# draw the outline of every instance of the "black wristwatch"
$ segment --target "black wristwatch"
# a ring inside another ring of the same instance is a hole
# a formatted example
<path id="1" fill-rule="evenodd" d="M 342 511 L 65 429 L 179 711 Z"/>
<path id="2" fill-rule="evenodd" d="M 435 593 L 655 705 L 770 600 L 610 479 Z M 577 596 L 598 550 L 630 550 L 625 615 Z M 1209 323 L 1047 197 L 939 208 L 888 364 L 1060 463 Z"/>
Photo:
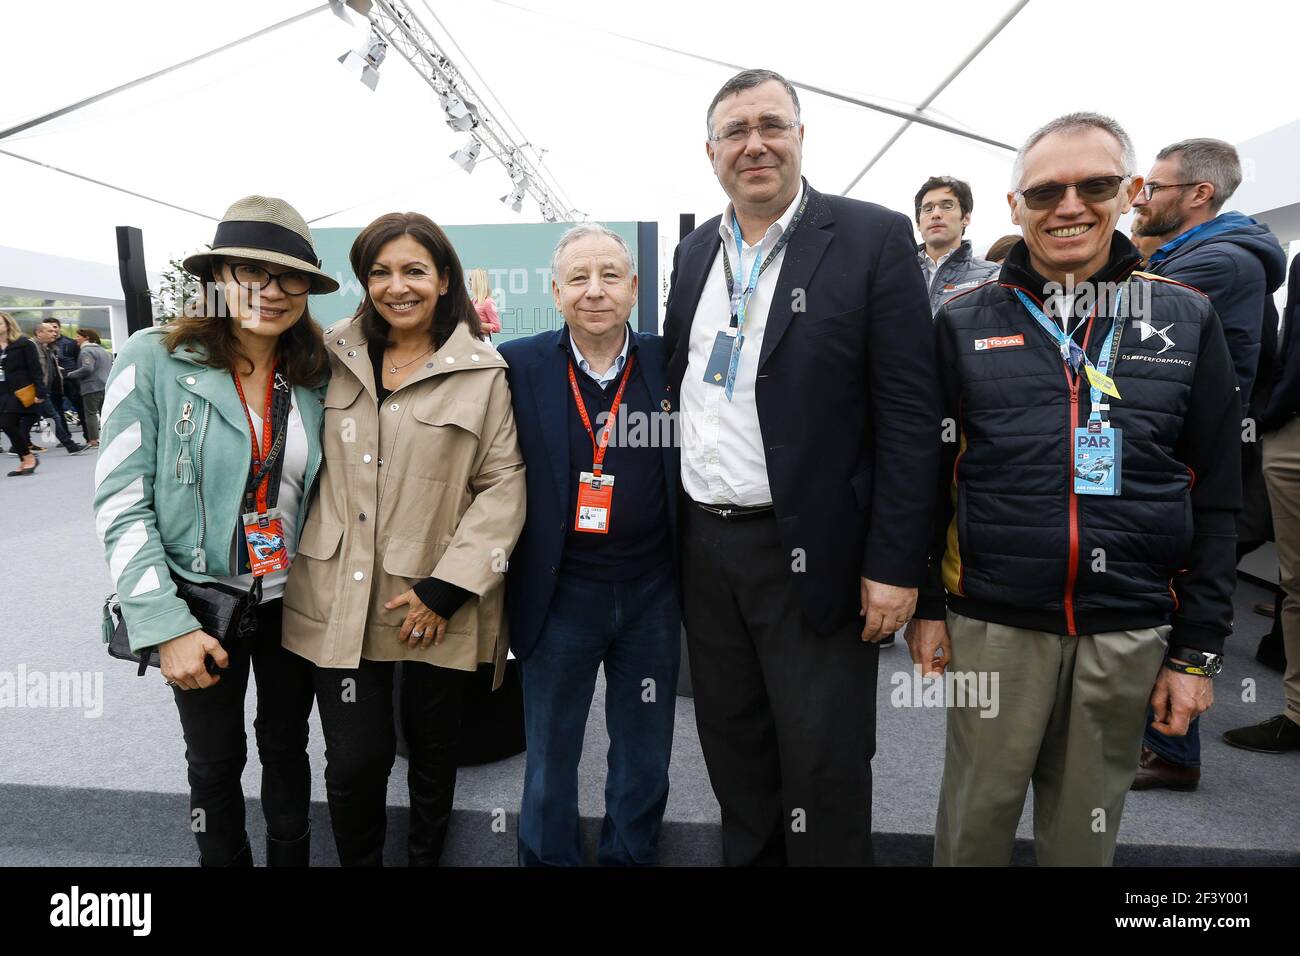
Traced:
<path id="1" fill-rule="evenodd" d="M 1184 647 L 1170 647 L 1163 665 L 1176 672 L 1209 678 L 1217 677 L 1222 668 L 1222 655 L 1218 654 L 1203 652 Z M 1187 663 L 1177 663 L 1172 658 L 1176 658 Z"/>

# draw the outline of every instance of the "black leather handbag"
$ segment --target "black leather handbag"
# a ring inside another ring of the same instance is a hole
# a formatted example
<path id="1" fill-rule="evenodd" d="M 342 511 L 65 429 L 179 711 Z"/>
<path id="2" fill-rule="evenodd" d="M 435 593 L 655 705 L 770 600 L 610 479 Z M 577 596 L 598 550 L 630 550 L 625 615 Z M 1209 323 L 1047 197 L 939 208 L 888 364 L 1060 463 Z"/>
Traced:
<path id="1" fill-rule="evenodd" d="M 245 591 L 218 582 L 196 583 L 173 575 L 177 593 L 184 601 L 204 632 L 217 639 L 228 652 L 234 649 L 250 638 L 257 628 L 255 608 L 260 599 L 261 579 L 256 579 L 251 589 Z M 138 676 L 144 676 L 147 667 L 160 667 L 160 658 L 156 647 L 143 656 L 131 650 L 129 638 L 117 594 L 112 594 L 105 602 L 103 612 L 104 639 L 110 656 L 138 663 Z M 206 660 L 209 673 L 218 672 L 213 658 L 209 655 Z"/>

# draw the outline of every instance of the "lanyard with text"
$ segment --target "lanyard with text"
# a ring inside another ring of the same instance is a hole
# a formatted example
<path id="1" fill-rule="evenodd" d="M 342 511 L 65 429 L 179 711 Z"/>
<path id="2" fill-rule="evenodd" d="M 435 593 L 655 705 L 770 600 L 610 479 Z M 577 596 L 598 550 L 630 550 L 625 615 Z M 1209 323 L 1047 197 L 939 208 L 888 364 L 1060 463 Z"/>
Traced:
<path id="1" fill-rule="evenodd" d="M 568 376 L 578 414 L 593 444 L 593 471 L 580 473 L 574 531 L 607 534 L 612 510 L 612 495 L 615 476 L 603 473 L 603 463 L 610 438 L 635 358 L 635 354 L 629 354 L 608 417 L 597 438 L 582 397 L 572 362 L 568 363 Z"/>
<path id="2" fill-rule="evenodd" d="M 287 440 L 287 425 L 291 402 L 288 381 L 273 367 L 267 386 L 263 416 L 262 446 L 258 447 L 257 436 L 246 398 L 237 374 L 232 373 L 248 424 L 252 449 L 252 462 L 243 500 L 246 511 L 242 516 L 243 536 L 246 544 L 247 566 L 241 559 L 239 571 L 259 577 L 269 573 L 286 569 L 289 563 L 281 514 L 274 504 L 278 497 L 283 447 Z"/>
<path id="3" fill-rule="evenodd" d="M 1098 365 L 1094 366 L 1083 351 L 1056 323 L 1049 320 L 1029 297 L 1020 290 L 1014 290 L 1026 308 L 1039 324 L 1057 343 L 1066 359 L 1078 371 L 1081 363 L 1090 385 L 1090 411 L 1087 427 L 1074 427 L 1073 448 L 1073 489 L 1076 494 L 1118 496 L 1121 488 L 1122 431 L 1109 423 L 1109 404 L 1103 401 L 1103 394 L 1117 399 L 1121 397 L 1109 373 L 1117 355 L 1122 303 L 1127 284 L 1118 291 L 1109 330 L 1099 353 Z"/>
<path id="4" fill-rule="evenodd" d="M 782 233 L 765 258 L 757 250 L 748 283 L 742 288 L 737 288 L 725 242 L 722 247 L 724 268 L 727 284 L 732 325 L 736 328 L 736 334 L 732 342 L 724 386 L 725 396 L 731 401 L 741 352 L 744 342 L 744 325 L 747 306 L 762 274 L 781 252 L 794 233 L 808 205 L 809 193 L 805 186 L 803 198 L 790 224 Z M 733 208 L 732 229 L 738 257 L 738 268 L 743 262 L 743 237 Z"/>

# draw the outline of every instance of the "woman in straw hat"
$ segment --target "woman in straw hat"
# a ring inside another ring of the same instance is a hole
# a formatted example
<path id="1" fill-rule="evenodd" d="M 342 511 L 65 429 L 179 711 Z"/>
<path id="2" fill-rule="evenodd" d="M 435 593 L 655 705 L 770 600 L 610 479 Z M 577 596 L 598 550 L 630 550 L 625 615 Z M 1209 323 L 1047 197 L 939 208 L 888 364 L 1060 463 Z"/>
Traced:
<path id="1" fill-rule="evenodd" d="M 183 266 L 201 280 L 202 293 L 173 324 L 135 333 L 121 350 L 105 387 L 94 501 L 98 534 L 105 549 L 133 652 L 158 651 L 162 675 L 173 692 L 184 734 L 195 836 L 204 866 L 250 866 L 253 859 L 245 827 L 241 775 L 246 759 L 244 700 L 251 665 L 257 686 L 256 735 L 261 764 L 268 864 L 305 865 L 308 861 L 310 773 L 305 741 L 314 692 L 310 665 L 280 647 L 281 596 L 320 461 L 321 400 L 329 369 L 320 329 L 308 316 L 307 295 L 334 292 L 339 284 L 322 271 L 303 217 L 282 200 L 250 195 L 231 206 L 216 231 L 210 252 L 187 257 Z M 256 630 L 224 645 L 204 630 L 176 590 L 176 579 L 205 584 L 217 582 L 251 593 Z"/>
<path id="2" fill-rule="evenodd" d="M 396 753 L 393 702 L 394 662 L 402 661 L 401 720 L 409 750 L 409 864 L 437 865 L 452 811 L 463 695 L 480 664 L 495 664 L 498 684 L 507 655 L 503 599 L 506 562 L 524 523 L 526 488 L 503 358 L 482 338 L 457 255 L 443 229 L 418 213 L 392 213 L 375 220 L 358 234 L 350 253 L 352 268 L 367 291 L 354 317 L 325 330 L 332 375 L 325 401 L 325 463 L 319 490 L 285 594 L 284 646 L 316 664 L 317 702 L 328 754 L 325 776 L 335 842 L 343 865 L 379 865 L 383 859 L 387 784 Z"/>

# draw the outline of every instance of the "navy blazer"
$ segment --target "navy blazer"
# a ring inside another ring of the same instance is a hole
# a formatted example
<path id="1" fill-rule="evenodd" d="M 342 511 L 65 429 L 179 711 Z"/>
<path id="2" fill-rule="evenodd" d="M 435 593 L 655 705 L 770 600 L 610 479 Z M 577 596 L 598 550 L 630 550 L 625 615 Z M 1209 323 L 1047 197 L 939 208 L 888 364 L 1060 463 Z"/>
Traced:
<path id="1" fill-rule="evenodd" d="M 512 651 L 518 659 L 526 659 L 536 646 L 553 596 L 572 515 L 570 509 L 569 415 L 572 398 L 566 370 L 568 352 L 562 347 L 564 328 L 502 343 L 498 349 L 506 361 L 518 439 L 526 466 L 527 514 L 524 528 L 509 561 L 505 596 Z M 659 404 L 666 394 L 664 342 L 662 338 L 628 329 L 637 350 L 637 362 L 653 400 Z M 677 555 L 677 504 L 680 465 L 674 442 L 662 449 L 672 553 Z"/>
<path id="2" fill-rule="evenodd" d="M 923 578 L 939 466 L 941 432 L 933 326 L 925 284 L 917 265 L 910 220 L 875 204 L 822 194 L 808 186 L 809 200 L 803 219 L 787 245 L 757 361 L 756 402 L 775 512 L 783 547 L 790 553 L 793 581 L 805 618 L 818 633 L 831 633 L 859 616 L 860 577 L 898 586 L 917 587 Z M 668 384 L 674 406 L 686 370 L 692 324 L 707 277 L 720 245 L 719 215 L 698 228 L 678 244 L 663 335 L 669 355 Z"/>

